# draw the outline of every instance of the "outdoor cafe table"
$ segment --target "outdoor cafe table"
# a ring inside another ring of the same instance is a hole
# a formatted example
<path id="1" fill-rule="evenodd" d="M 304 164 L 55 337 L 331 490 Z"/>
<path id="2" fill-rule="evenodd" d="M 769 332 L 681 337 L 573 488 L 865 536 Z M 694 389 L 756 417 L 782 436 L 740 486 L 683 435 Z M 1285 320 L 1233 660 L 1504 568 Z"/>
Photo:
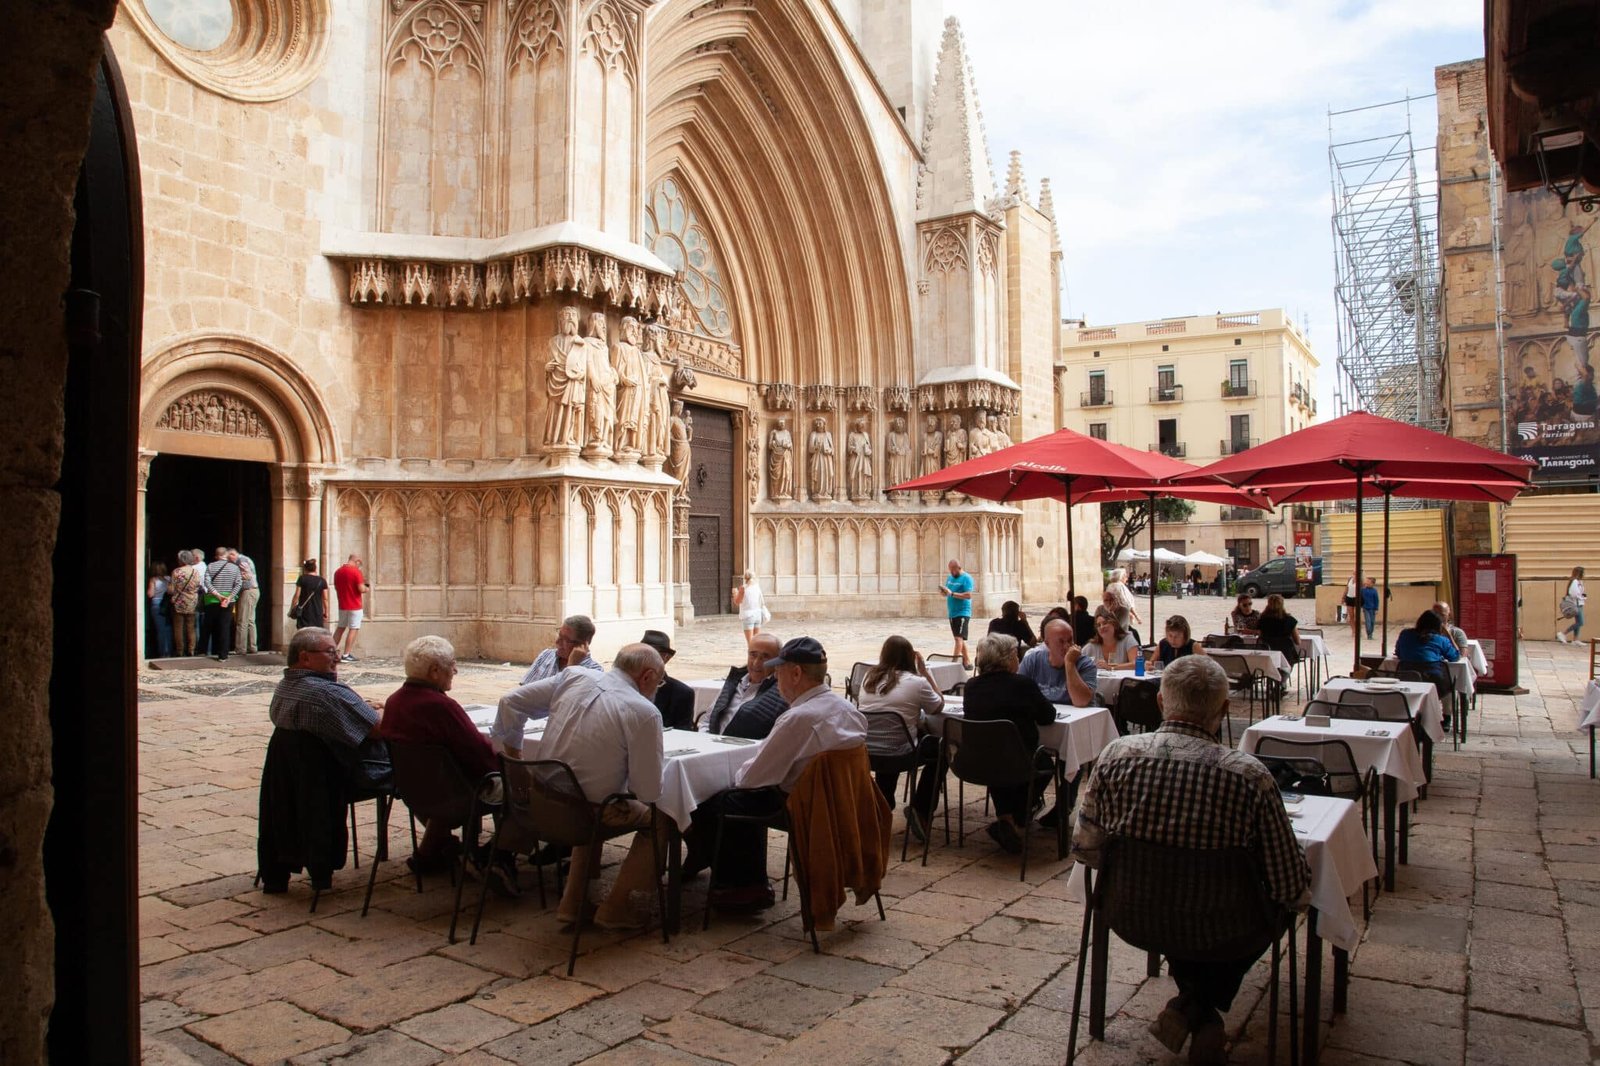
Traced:
<path id="1" fill-rule="evenodd" d="M 1579 707 L 1581 717 L 1578 729 L 1589 733 L 1589 775 L 1592 780 L 1596 777 L 1596 731 L 1600 726 L 1600 681 L 1591 679 L 1587 684 L 1585 694 Z"/>
<path id="2" fill-rule="evenodd" d="M 1323 939 L 1334 946 L 1333 1011 L 1344 1012 L 1348 980 L 1348 955 L 1361 937 L 1348 899 L 1367 881 L 1377 876 L 1358 803 L 1330 797 L 1304 796 L 1288 809 L 1296 841 L 1304 852 L 1311 875 L 1311 899 L 1306 921 L 1305 1000 L 1302 1023 L 1304 1063 L 1316 1062 L 1320 1015 Z M 1083 865 L 1074 863 L 1068 879 L 1068 899 L 1085 903 Z"/>
<path id="3" fill-rule="evenodd" d="M 956 685 L 965 682 L 968 677 L 968 671 L 958 662 L 947 662 L 939 661 L 925 664 L 936 688 L 941 692 L 947 692 Z"/>
<path id="4" fill-rule="evenodd" d="M 1419 788 L 1426 783 L 1422 759 L 1407 724 L 1335 719 L 1326 727 L 1309 727 L 1300 715 L 1276 715 L 1251 725 L 1241 737 L 1240 751 L 1255 754 L 1262 736 L 1301 742 L 1342 740 L 1349 746 L 1357 768 L 1363 776 L 1371 768 L 1382 778 L 1384 878 L 1386 890 L 1394 889 L 1397 830 L 1400 840 L 1399 855 L 1401 863 L 1405 861 L 1405 835 L 1408 828 L 1408 803 L 1417 797 Z"/>
<path id="5" fill-rule="evenodd" d="M 1063 774 L 1069 782 L 1077 775 L 1081 768 L 1094 761 L 1105 747 L 1119 735 L 1107 707 L 1079 707 L 1056 703 L 1056 721 L 1039 727 L 1040 744 L 1055 751 L 1061 760 Z M 946 697 L 943 712 L 927 717 L 927 731 L 937 736 L 943 736 L 943 718 L 948 717 L 963 717 L 965 704 L 961 697 Z"/>
<path id="6" fill-rule="evenodd" d="M 1444 663 L 1455 691 L 1456 701 L 1455 713 L 1452 718 L 1452 736 L 1457 746 L 1466 739 L 1467 715 L 1471 700 L 1475 694 L 1475 678 L 1478 672 L 1476 666 L 1471 662 L 1470 645 L 1469 653 L 1457 661 Z M 1389 655 L 1381 664 L 1383 669 L 1392 670 L 1399 668 L 1399 661 L 1395 655 Z M 1477 657 L 1481 660 L 1483 654 L 1479 648 Z"/>
<path id="7" fill-rule="evenodd" d="M 723 737 L 677 729 L 663 731 L 664 761 L 661 794 L 656 804 L 658 810 L 669 818 L 668 881 L 668 912 L 664 920 L 669 932 L 677 932 L 681 907 L 681 833 L 691 825 L 693 811 L 709 797 L 733 787 L 735 774 L 755 753 L 761 742 L 743 738 Z M 547 720 L 528 722 L 522 747 L 525 757 L 536 758 Z M 479 731 L 486 734 L 495 721 L 496 707 L 470 704 L 465 709 Z"/>
<path id="8" fill-rule="evenodd" d="M 1358 679 L 1347 677 L 1330 678 L 1319 688 L 1314 698 L 1337 704 L 1340 700 L 1339 692 L 1350 690 L 1371 694 L 1387 692 L 1399 692 L 1405 695 L 1411 717 L 1418 722 L 1426 737 L 1433 743 L 1443 740 L 1442 707 L 1435 686 L 1430 682 L 1403 681 L 1388 685 L 1373 685 Z"/>
<path id="9" fill-rule="evenodd" d="M 706 679 L 691 680 L 686 682 L 693 691 L 695 700 L 694 711 L 696 721 L 712 708 L 724 685 L 726 678 L 710 678 Z"/>
<path id="10" fill-rule="evenodd" d="M 1264 648 L 1201 648 L 1203 654 L 1220 653 L 1242 657 L 1252 672 L 1259 671 L 1265 676 L 1276 679 L 1284 678 L 1290 671 L 1290 665 L 1285 655 L 1277 650 Z"/>

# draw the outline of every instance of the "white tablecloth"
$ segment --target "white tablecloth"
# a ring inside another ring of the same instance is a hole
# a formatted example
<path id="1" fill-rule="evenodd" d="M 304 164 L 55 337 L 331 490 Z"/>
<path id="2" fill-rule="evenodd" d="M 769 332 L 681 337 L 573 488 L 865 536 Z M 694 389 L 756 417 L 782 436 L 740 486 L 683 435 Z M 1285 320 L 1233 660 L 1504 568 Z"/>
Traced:
<path id="1" fill-rule="evenodd" d="M 1298 809 L 1298 818 L 1290 813 L 1297 841 L 1304 850 L 1311 872 L 1312 905 L 1318 913 L 1318 933 L 1338 948 L 1353 952 L 1359 939 L 1359 932 L 1348 899 L 1365 882 L 1379 876 L 1363 826 L 1359 803 L 1328 797 L 1304 796 Z"/>
<path id="2" fill-rule="evenodd" d="M 680 751 L 684 754 L 666 759 L 663 767 L 662 792 L 656 806 L 682 829 L 690 827 L 693 811 L 710 796 L 732 787 L 735 772 L 754 755 L 759 742 L 713 736 L 692 731 L 670 729 L 663 732 L 664 752 Z M 546 720 L 527 723 L 522 752 L 525 758 L 537 758 Z M 481 733 L 487 734 L 495 719 L 496 707 L 469 704 L 465 709 Z"/>
<path id="3" fill-rule="evenodd" d="M 1318 934 L 1342 950 L 1354 951 L 1360 935 L 1348 899 L 1364 882 L 1378 876 L 1362 825 L 1359 804 L 1330 797 L 1305 796 L 1290 815 L 1297 843 L 1302 847 L 1311 873 L 1311 905 L 1318 913 Z M 1068 898 L 1079 903 L 1085 902 L 1083 865 L 1074 862 L 1068 881 Z"/>
<path id="4" fill-rule="evenodd" d="M 1214 654 L 1235 655 L 1243 657 L 1250 670 L 1257 671 L 1270 678 L 1280 678 L 1288 674 L 1290 667 L 1286 657 L 1280 652 L 1272 649 L 1252 648 L 1231 649 L 1227 648 L 1202 648 L 1202 652 L 1209 655 Z"/>
<path id="5" fill-rule="evenodd" d="M 1466 656 L 1476 675 L 1481 676 L 1489 672 L 1488 662 L 1480 642 L 1475 639 L 1469 639 L 1467 643 Z"/>
<path id="6" fill-rule="evenodd" d="M 725 678 L 704 679 L 692 680 L 686 682 L 695 693 L 695 714 L 697 718 L 712 708 L 725 682 Z"/>
<path id="7" fill-rule="evenodd" d="M 1442 706 L 1432 682 L 1400 682 L 1390 685 L 1369 685 L 1364 682 L 1347 677 L 1336 677 L 1328 680 L 1318 691 L 1314 698 L 1334 703 L 1340 702 L 1339 692 L 1349 689 L 1368 693 L 1397 692 L 1405 693 L 1411 716 L 1418 721 L 1428 737 L 1436 743 L 1444 739 L 1442 720 Z"/>
<path id="8" fill-rule="evenodd" d="M 1444 664 L 1457 693 L 1470 698 L 1475 693 L 1475 668 L 1465 659 L 1454 662 L 1448 662 Z M 1383 669 L 1398 669 L 1399 661 L 1395 656 L 1391 655 L 1382 662 Z"/>
<path id="9" fill-rule="evenodd" d="M 1097 672 L 1096 691 L 1102 701 L 1108 706 L 1115 705 L 1122 681 L 1127 679 L 1159 681 L 1160 671 L 1148 671 L 1142 679 L 1131 669 L 1111 669 L 1099 668 Z"/>
<path id="10" fill-rule="evenodd" d="M 1080 768 L 1094 761 L 1105 747 L 1118 736 L 1115 724 L 1105 707 L 1078 708 L 1068 705 L 1056 704 L 1056 722 L 1040 726 L 1040 744 L 1056 751 L 1061 759 L 1066 777 L 1070 779 L 1077 774 Z M 960 717 L 964 713 L 963 700 L 958 697 L 946 697 L 943 714 L 928 716 L 928 731 L 941 736 L 943 716 Z"/>
<path id="11" fill-rule="evenodd" d="M 1300 651 L 1302 658 L 1315 658 L 1327 660 L 1329 654 L 1326 644 L 1322 636 L 1318 634 L 1307 634 L 1302 632 Z"/>
<path id="12" fill-rule="evenodd" d="M 1333 720 L 1328 727 L 1307 727 L 1304 720 L 1290 721 L 1279 715 L 1251 725 L 1241 737 L 1240 750 L 1251 753 L 1257 750 L 1259 739 L 1264 736 L 1302 742 L 1341 740 L 1348 744 L 1357 767 L 1364 774 L 1369 768 L 1396 780 L 1396 798 L 1405 803 L 1417 797 L 1420 787 L 1427 784 L 1421 755 L 1408 727 L 1401 723 L 1377 723 L 1340 719 Z M 1372 737 L 1369 732 L 1382 734 Z"/>
<path id="13" fill-rule="evenodd" d="M 1579 706 L 1580 720 L 1578 727 L 1580 731 L 1592 731 L 1600 726 L 1600 681 L 1590 680 L 1587 684 L 1585 694 Z"/>
<path id="14" fill-rule="evenodd" d="M 960 663 L 948 662 L 934 662 L 926 664 L 929 673 L 939 691 L 943 692 L 947 691 L 954 686 L 967 680 L 968 672 Z"/>

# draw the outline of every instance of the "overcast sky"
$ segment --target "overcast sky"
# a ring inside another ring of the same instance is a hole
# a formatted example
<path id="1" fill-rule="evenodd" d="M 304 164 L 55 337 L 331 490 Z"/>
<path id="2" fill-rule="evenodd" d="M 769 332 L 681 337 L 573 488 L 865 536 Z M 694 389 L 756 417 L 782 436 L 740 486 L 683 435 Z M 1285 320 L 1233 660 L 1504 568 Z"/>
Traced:
<path id="1" fill-rule="evenodd" d="M 946 13 L 960 18 L 974 70 L 997 181 L 1004 183 L 1010 149 L 1021 149 L 1025 174 L 1036 199 L 1039 178 L 1050 177 L 1064 249 L 1064 314 L 1097 324 L 1283 306 L 1308 326 L 1320 362 L 1321 414 L 1330 413 L 1336 345 L 1328 112 L 1432 93 L 1434 66 L 1483 56 L 1482 0 L 1388 0 L 1378 3 L 1319 0 L 1139 0 L 945 0 Z M 1376 128 L 1398 133 L 1406 125 L 1403 108 L 1340 120 L 1336 139 L 1343 141 Z M 1433 164 L 1434 100 L 1412 104 L 1411 128 L 1428 170 Z"/>

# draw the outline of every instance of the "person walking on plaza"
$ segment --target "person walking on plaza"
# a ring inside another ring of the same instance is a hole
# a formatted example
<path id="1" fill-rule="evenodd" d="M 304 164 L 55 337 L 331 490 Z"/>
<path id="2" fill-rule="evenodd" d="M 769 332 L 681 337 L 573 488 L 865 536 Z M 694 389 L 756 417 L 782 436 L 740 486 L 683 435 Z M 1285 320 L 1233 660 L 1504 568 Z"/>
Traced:
<path id="1" fill-rule="evenodd" d="M 1360 601 L 1361 613 L 1364 619 L 1366 635 L 1369 639 L 1373 637 L 1380 601 L 1375 578 L 1368 576 L 1360 592 Z"/>
<path id="2" fill-rule="evenodd" d="M 972 670 L 972 661 L 967 645 L 972 609 L 972 598 L 975 585 L 971 576 L 964 571 L 960 562 L 954 558 L 948 562 L 949 575 L 941 589 L 946 598 L 948 619 L 954 642 L 953 654 L 959 657 L 965 669 Z"/>
<path id="3" fill-rule="evenodd" d="M 1111 580 L 1105 587 L 1103 594 L 1103 604 L 1113 611 L 1120 627 L 1132 635 L 1136 643 L 1143 643 L 1135 624 L 1142 621 L 1136 607 L 1136 603 L 1127 583 L 1128 573 L 1125 568 L 1117 568 L 1111 572 Z"/>
<path id="4" fill-rule="evenodd" d="M 1564 643 L 1576 643 L 1580 638 L 1584 617 L 1584 607 L 1586 598 L 1583 580 L 1585 571 L 1582 566 L 1572 568 L 1569 584 L 1561 603 L 1561 614 L 1557 622 L 1570 617 L 1571 623 L 1567 628 L 1557 633 L 1557 639 Z"/>
<path id="5" fill-rule="evenodd" d="M 296 629 L 312 627 L 326 627 L 328 616 L 328 583 L 318 572 L 318 564 L 316 558 L 308 558 L 301 564 L 301 576 L 296 580 L 292 603 L 295 609 L 290 612 L 296 623 Z"/>
<path id="6" fill-rule="evenodd" d="M 260 594 L 256 566 L 251 558 L 235 549 L 230 549 L 228 559 L 240 568 L 242 584 L 236 609 L 234 648 L 244 654 L 252 654 L 258 651 L 257 607 Z"/>
<path id="7" fill-rule="evenodd" d="M 339 610 L 338 625 L 334 635 L 335 643 L 342 647 L 340 661 L 350 662 L 357 661 L 354 652 L 363 620 L 364 606 L 363 594 L 371 589 L 361 569 L 362 560 L 353 552 L 344 564 L 335 571 L 334 584 Z"/>
<path id="8" fill-rule="evenodd" d="M 1342 601 L 1346 616 L 1346 621 L 1350 625 L 1353 641 L 1357 638 L 1358 634 L 1360 612 L 1361 584 L 1357 575 L 1353 572 L 1346 584 L 1345 591 Z"/>
<path id="9" fill-rule="evenodd" d="M 766 606 L 763 591 L 749 568 L 742 573 L 742 582 L 732 590 L 732 601 L 739 615 L 741 625 L 748 650 L 752 640 L 761 627 L 769 623 L 771 618 L 770 612 Z"/>
<path id="10" fill-rule="evenodd" d="M 233 633 L 232 609 L 242 588 L 242 574 L 239 566 L 228 558 L 229 548 L 217 547 L 215 559 L 206 567 L 204 584 L 205 590 L 204 598 L 208 639 L 208 652 L 218 661 L 225 661 L 229 658 L 230 644 Z"/>
<path id="11" fill-rule="evenodd" d="M 146 588 L 149 632 L 147 642 L 148 648 L 156 658 L 164 658 L 172 656 L 172 608 L 168 593 L 169 581 L 166 564 L 157 560 L 152 566 Z"/>
<path id="12" fill-rule="evenodd" d="M 177 655 L 187 657 L 196 653 L 196 616 L 203 584 L 203 572 L 190 551 L 184 550 L 178 553 L 179 566 L 173 572 L 169 580 L 167 594 L 172 606 L 175 635 L 175 645 L 174 650 Z"/>

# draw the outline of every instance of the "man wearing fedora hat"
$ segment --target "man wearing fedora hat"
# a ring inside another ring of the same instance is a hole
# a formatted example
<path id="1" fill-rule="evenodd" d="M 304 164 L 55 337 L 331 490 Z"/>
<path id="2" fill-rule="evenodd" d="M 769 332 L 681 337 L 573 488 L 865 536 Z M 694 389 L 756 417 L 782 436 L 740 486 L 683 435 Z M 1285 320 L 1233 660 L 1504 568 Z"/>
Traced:
<path id="1" fill-rule="evenodd" d="M 681 681 L 664 674 L 655 695 L 654 702 L 663 719 L 665 728 L 693 730 L 695 697 L 693 689 Z M 644 632 L 641 642 L 655 649 L 660 655 L 664 664 L 669 663 L 675 654 L 669 635 L 662 631 L 651 629 Z"/>

